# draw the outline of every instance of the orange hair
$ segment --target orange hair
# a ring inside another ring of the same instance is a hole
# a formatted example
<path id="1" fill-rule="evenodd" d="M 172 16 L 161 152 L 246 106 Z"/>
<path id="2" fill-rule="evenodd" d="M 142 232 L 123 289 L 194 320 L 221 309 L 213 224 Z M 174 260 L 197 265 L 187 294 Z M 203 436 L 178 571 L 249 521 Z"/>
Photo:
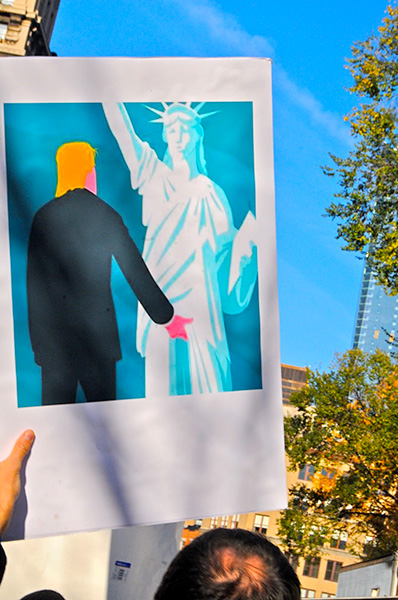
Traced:
<path id="1" fill-rule="evenodd" d="M 91 172 L 95 165 L 95 159 L 96 151 L 91 145 L 86 142 L 72 142 L 61 145 L 58 149 L 56 154 L 57 172 L 57 180 L 56 197 L 61 196 L 70 190 L 78 188 L 84 188 L 87 174 Z"/>

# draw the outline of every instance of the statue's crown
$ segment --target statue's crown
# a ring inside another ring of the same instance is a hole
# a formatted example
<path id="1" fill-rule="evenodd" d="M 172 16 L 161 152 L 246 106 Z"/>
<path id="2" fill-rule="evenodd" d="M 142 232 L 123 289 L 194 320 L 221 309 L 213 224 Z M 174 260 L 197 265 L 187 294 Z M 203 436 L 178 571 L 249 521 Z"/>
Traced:
<path id="1" fill-rule="evenodd" d="M 192 106 L 192 102 L 176 102 L 168 103 L 162 102 L 163 110 L 159 110 L 147 105 L 144 106 L 159 116 L 151 121 L 161 123 L 166 127 L 172 123 L 177 118 L 187 121 L 192 121 L 199 124 L 201 120 L 218 112 L 219 111 L 214 111 L 207 113 L 200 114 L 199 111 L 205 104 L 205 102 L 198 103 L 195 107 Z"/>

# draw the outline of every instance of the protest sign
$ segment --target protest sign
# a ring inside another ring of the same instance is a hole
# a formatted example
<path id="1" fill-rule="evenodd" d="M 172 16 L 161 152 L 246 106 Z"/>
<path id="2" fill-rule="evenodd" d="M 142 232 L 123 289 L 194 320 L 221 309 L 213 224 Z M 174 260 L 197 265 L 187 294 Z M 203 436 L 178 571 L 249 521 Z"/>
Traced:
<path id="1" fill-rule="evenodd" d="M 1 343 L 0 383 L 3 391 L 0 439 L 10 442 L 24 427 L 34 428 L 37 438 L 28 467 L 25 505 L 22 500 L 9 534 L 14 538 L 136 524 L 175 521 L 191 517 L 280 508 L 286 503 L 282 423 L 276 269 L 270 61 L 257 59 L 17 59 L 1 61 L 0 121 Z"/>

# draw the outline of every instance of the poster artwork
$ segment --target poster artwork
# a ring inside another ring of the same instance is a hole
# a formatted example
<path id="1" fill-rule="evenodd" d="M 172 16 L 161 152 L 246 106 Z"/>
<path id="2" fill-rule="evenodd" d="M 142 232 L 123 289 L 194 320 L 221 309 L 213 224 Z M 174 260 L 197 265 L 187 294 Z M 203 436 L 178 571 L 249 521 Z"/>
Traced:
<path id="1" fill-rule="evenodd" d="M 181 102 L 177 100 L 162 103 L 52 104 L 5 104 L 5 130 L 18 407 L 63 404 L 163 395 L 201 394 L 261 388 L 261 366 L 254 183 L 252 103 L 245 102 Z"/>
<path id="2" fill-rule="evenodd" d="M 2 393 L 0 436 L 6 447 L 26 428 L 34 429 L 37 438 L 29 460 L 27 479 L 7 535 L 12 539 L 135 525 L 183 521 L 190 518 L 284 508 L 286 500 L 279 348 L 272 137 L 270 60 L 255 59 L 71 59 L 34 57 L 0 60 L 0 384 Z"/>

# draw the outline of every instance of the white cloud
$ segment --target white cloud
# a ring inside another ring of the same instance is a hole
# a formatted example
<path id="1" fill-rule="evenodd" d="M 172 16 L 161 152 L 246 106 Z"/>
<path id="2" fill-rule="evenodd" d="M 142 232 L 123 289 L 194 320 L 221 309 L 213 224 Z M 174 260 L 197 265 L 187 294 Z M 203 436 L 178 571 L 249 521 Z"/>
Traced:
<path id="1" fill-rule="evenodd" d="M 226 55 L 234 54 L 238 56 L 253 56 L 272 57 L 274 54 L 274 49 L 268 40 L 262 36 L 250 35 L 240 24 L 238 20 L 235 16 L 220 9 L 215 3 L 208 0 L 173 0 L 173 3 L 178 5 L 181 11 L 191 20 L 197 25 L 204 26 L 207 33 L 223 50 Z"/>
<path id="2" fill-rule="evenodd" d="M 272 44 L 265 36 L 253 35 L 245 30 L 233 14 L 223 11 L 216 3 L 209 0 L 171 0 L 188 19 L 204 33 L 206 37 L 201 36 L 207 49 L 210 41 L 217 44 L 217 55 L 253 56 L 273 58 L 276 54 Z M 283 69 L 277 65 L 274 69 L 274 77 L 275 89 L 280 91 L 291 102 L 306 112 L 313 123 L 321 127 L 331 136 L 346 144 L 350 144 L 350 140 L 348 128 L 342 120 L 341 116 L 326 110 L 310 91 L 297 85 Z"/>
<path id="3" fill-rule="evenodd" d="M 308 113 L 313 122 L 321 126 L 332 136 L 344 143 L 349 145 L 351 142 L 348 126 L 344 123 L 341 116 L 324 109 L 321 102 L 308 90 L 300 87 L 290 79 L 289 75 L 281 68 L 275 69 L 275 83 L 285 95 L 298 106 Z"/>

